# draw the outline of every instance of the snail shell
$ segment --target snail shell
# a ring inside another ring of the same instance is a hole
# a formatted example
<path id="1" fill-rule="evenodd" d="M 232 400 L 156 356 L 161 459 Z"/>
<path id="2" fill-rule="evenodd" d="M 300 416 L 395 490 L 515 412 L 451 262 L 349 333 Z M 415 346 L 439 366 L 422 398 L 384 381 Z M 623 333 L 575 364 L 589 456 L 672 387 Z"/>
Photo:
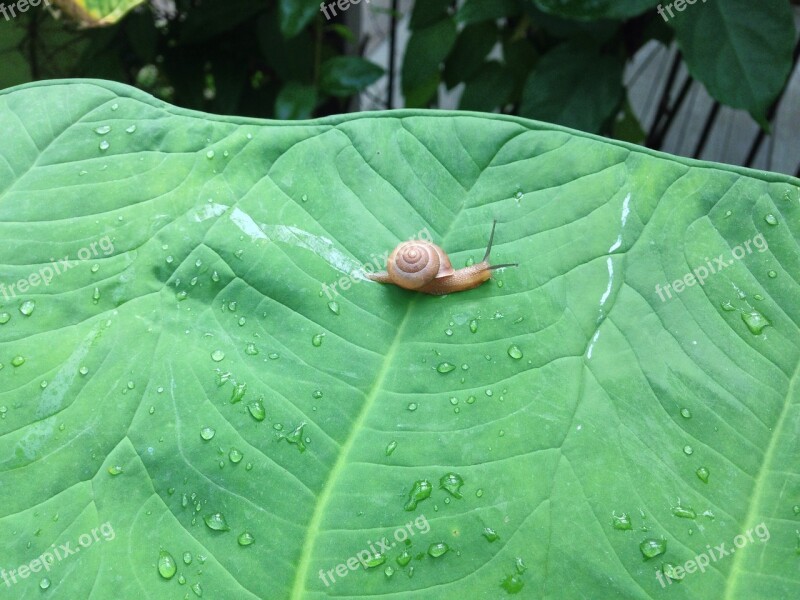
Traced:
<path id="1" fill-rule="evenodd" d="M 392 282 L 401 287 L 411 290 L 416 290 L 421 288 L 438 278 L 448 277 L 455 272 L 447 255 L 438 245 L 429 242 L 419 241 L 408 241 L 397 246 L 388 259 L 387 270 Z"/>

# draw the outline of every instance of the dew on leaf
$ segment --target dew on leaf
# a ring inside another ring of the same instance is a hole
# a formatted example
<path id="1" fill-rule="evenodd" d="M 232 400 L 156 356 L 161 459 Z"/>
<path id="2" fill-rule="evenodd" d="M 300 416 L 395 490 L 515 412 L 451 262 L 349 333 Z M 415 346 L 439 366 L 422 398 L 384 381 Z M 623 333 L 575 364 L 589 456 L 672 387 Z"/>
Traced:
<path id="1" fill-rule="evenodd" d="M 507 352 L 510 357 L 516 360 L 522 359 L 523 355 L 522 351 L 516 345 L 512 345 L 508 348 Z"/>
<path id="2" fill-rule="evenodd" d="M 459 499 L 463 497 L 460 491 L 460 489 L 464 484 L 463 478 L 459 475 L 451 472 L 443 476 L 440 480 L 440 489 L 443 489 L 450 493 L 454 497 Z"/>
<path id="3" fill-rule="evenodd" d="M 742 319 L 750 331 L 755 335 L 761 334 L 764 329 L 772 323 L 762 314 L 755 310 L 751 311 L 742 313 Z"/>
<path id="4" fill-rule="evenodd" d="M 27 300 L 22 302 L 19 307 L 19 311 L 22 315 L 26 316 L 30 316 L 33 312 L 35 308 L 35 302 L 32 300 Z"/>
<path id="5" fill-rule="evenodd" d="M 243 459 L 243 454 L 236 448 L 232 448 L 229 453 L 229 459 L 232 463 L 237 464 Z"/>
<path id="6" fill-rule="evenodd" d="M 219 512 L 204 516 L 204 521 L 207 527 L 215 531 L 229 531 L 230 529 L 223 514 Z"/>
<path id="7" fill-rule="evenodd" d="M 709 475 L 710 475 L 709 470 L 705 467 L 700 467 L 696 470 L 696 474 L 699 479 L 705 483 L 708 483 Z"/>
<path id="8" fill-rule="evenodd" d="M 1 312 L 0 315 L 0 325 L 8 323 L 11 317 L 11 315 L 7 312 Z"/>
<path id="9" fill-rule="evenodd" d="M 328 307 L 333 314 L 338 315 L 340 314 L 340 308 L 338 302 L 334 301 L 330 301 L 328 304 Z"/>
<path id="10" fill-rule="evenodd" d="M 119 474 L 123 473 L 123 467 L 118 465 L 113 465 L 108 467 L 108 473 L 113 476 L 119 475 Z"/>
<path id="11" fill-rule="evenodd" d="M 397 446 L 397 442 L 396 441 L 392 441 L 386 446 L 385 451 L 386 456 L 391 456 L 391 455 L 395 450 Z"/>
<path id="12" fill-rule="evenodd" d="M 493 542 L 500 538 L 494 529 L 489 527 L 485 527 L 482 533 L 482 535 L 486 538 L 489 543 Z"/>
<path id="13" fill-rule="evenodd" d="M 437 558 L 442 556 L 448 552 L 449 548 L 447 544 L 443 542 L 437 542 L 429 545 L 428 552 L 431 557 Z"/>
<path id="14" fill-rule="evenodd" d="M 320 333 L 315 335 L 312 337 L 312 345 L 315 347 L 320 347 L 326 334 L 324 333 Z"/>
<path id="15" fill-rule="evenodd" d="M 778 220 L 772 213 L 766 215 L 764 219 L 767 224 L 774 226 L 778 224 Z"/>
<path id="16" fill-rule="evenodd" d="M 159 574 L 165 579 L 169 580 L 177 573 L 177 565 L 173 557 L 169 552 L 163 550 L 160 551 L 157 565 Z"/>
<path id="17" fill-rule="evenodd" d="M 648 538 L 641 542 L 639 546 L 641 552 L 645 559 L 650 559 L 662 554 L 666 551 L 667 544 L 665 539 Z"/>
<path id="18" fill-rule="evenodd" d="M 456 369 L 456 366 L 448 362 L 441 362 L 436 368 L 437 372 L 444 374 L 451 372 Z"/>
<path id="19" fill-rule="evenodd" d="M 216 350 L 211 353 L 211 357 L 214 362 L 221 362 L 225 357 L 225 353 L 221 350 Z"/>
<path id="20" fill-rule="evenodd" d="M 404 507 L 405 511 L 412 511 L 416 509 L 418 503 L 430 497 L 432 490 L 432 484 L 427 480 L 416 480 L 413 484 L 409 494 L 409 498 Z"/>
<path id="21" fill-rule="evenodd" d="M 693 454 L 693 450 L 692 446 L 688 445 L 685 445 L 683 449 L 683 451 L 686 455 L 690 455 Z"/>
<path id="22" fill-rule="evenodd" d="M 239 535 L 237 541 L 240 546 L 247 546 L 252 545 L 255 541 L 254 536 L 250 533 L 246 531 Z"/>
<path id="23" fill-rule="evenodd" d="M 266 416 L 265 408 L 261 399 L 259 399 L 248 405 L 248 410 L 250 414 L 255 420 L 260 422 L 264 420 Z"/>
<path id="24" fill-rule="evenodd" d="M 478 329 L 478 322 L 476 319 L 472 319 L 469 323 L 469 328 L 472 333 L 476 333 Z"/>
<path id="25" fill-rule="evenodd" d="M 681 416 L 687 419 L 691 418 L 691 413 L 689 409 L 687 408 L 682 408 L 680 411 Z"/>
<path id="26" fill-rule="evenodd" d="M 697 515 L 695 511 L 691 508 L 678 505 L 671 508 L 672 513 L 677 517 L 691 519 L 695 519 Z"/>
<path id="27" fill-rule="evenodd" d="M 215 435 L 216 431 L 213 427 L 208 426 L 201 428 L 200 433 L 201 438 L 207 441 L 212 440 Z"/>
<path id="28" fill-rule="evenodd" d="M 632 530 L 632 523 L 629 514 L 624 512 L 619 515 L 612 513 L 612 525 L 614 529 L 621 530 Z"/>

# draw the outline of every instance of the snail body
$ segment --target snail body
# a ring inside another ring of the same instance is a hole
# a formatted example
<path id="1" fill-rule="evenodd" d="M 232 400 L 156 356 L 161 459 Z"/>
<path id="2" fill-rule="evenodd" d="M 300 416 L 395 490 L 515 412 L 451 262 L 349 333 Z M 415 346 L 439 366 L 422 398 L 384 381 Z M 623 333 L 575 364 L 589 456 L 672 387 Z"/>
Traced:
<path id="1" fill-rule="evenodd" d="M 454 269 L 449 258 L 442 248 L 430 242 L 413 240 L 399 244 L 388 258 L 387 271 L 367 274 L 368 278 L 376 282 L 393 284 L 406 289 L 434 295 L 441 295 L 473 289 L 491 278 L 491 271 L 500 268 L 519 265 L 513 264 L 490 265 L 488 261 L 492 245 L 496 220 L 493 225 L 485 256 L 481 262 L 458 270 Z"/>

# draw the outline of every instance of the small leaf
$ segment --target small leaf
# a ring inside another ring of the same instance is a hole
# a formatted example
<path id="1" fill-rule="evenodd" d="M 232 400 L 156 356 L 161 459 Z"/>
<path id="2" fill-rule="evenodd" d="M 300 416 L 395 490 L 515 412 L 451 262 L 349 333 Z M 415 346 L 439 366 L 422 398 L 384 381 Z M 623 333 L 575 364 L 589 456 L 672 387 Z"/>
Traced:
<path id="1" fill-rule="evenodd" d="M 358 57 L 348 56 L 338 56 L 330 59 L 323 64 L 321 71 L 321 78 L 320 85 L 323 91 L 335 96 L 350 96 L 364 89 L 376 81 L 384 74 L 384 70 L 374 63 Z"/>

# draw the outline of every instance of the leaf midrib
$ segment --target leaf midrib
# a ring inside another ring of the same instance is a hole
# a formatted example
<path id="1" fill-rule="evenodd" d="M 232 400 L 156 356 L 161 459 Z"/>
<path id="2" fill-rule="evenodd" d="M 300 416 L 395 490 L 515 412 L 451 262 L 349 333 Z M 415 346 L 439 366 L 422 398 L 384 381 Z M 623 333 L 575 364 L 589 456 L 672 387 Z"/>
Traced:
<path id="1" fill-rule="evenodd" d="M 766 488 L 765 479 L 772 471 L 769 467 L 773 460 L 784 426 L 795 396 L 800 389 L 800 360 L 799 360 L 790 380 L 784 404 L 777 420 L 760 469 L 753 486 L 754 494 L 747 513 L 741 533 L 754 529 L 761 504 L 763 494 Z M 743 557 L 748 549 L 755 544 L 751 542 L 740 549 L 733 557 L 733 564 L 729 575 L 726 580 L 725 589 L 722 598 L 728 600 L 735 598 L 742 569 Z"/>
<path id="2" fill-rule="evenodd" d="M 358 416 L 352 425 L 350 433 L 345 441 L 324 485 L 308 527 L 302 548 L 299 562 L 290 596 L 294 600 L 301 600 L 313 555 L 313 550 L 320 527 L 334 488 L 340 474 L 348 463 L 348 458 L 354 443 L 377 397 L 382 390 L 384 382 L 396 355 L 414 306 L 420 296 L 416 296 L 410 300 L 390 347 L 386 354 L 381 368 Z"/>

